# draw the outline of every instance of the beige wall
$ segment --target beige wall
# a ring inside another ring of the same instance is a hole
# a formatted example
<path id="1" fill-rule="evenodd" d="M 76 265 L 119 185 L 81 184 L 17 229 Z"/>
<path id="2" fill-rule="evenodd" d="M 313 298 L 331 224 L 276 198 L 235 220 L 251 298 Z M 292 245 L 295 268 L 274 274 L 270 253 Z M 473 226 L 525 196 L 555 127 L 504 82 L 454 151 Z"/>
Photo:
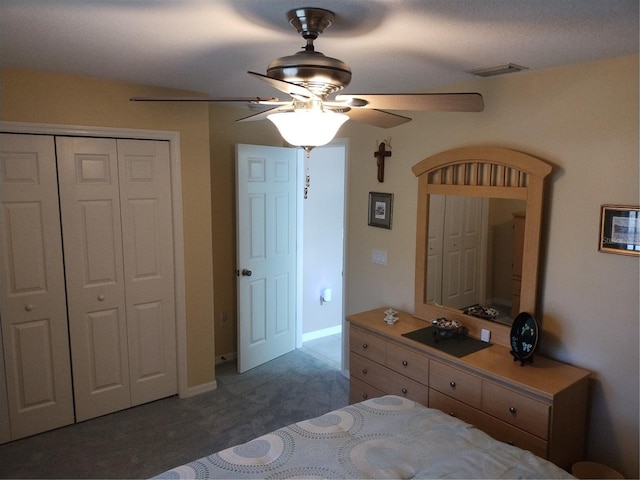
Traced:
<path id="1" fill-rule="evenodd" d="M 145 95 L 175 94 L 175 92 L 128 84 L 101 80 L 85 77 L 6 69 L 1 76 L 1 90 L 0 119 L 4 121 L 175 131 L 181 134 L 181 149 L 185 264 L 188 383 L 190 387 L 211 383 L 215 380 L 214 359 L 213 292 L 209 166 L 208 109 L 206 104 L 158 104 L 129 102 L 130 96 Z"/>
<path id="2" fill-rule="evenodd" d="M 542 350 L 548 355 L 593 371 L 588 433 L 587 458 L 613 466 L 630 478 L 638 478 L 639 346 L 639 258 L 597 252 L 600 204 L 639 204 L 638 99 L 638 56 L 537 72 L 527 72 L 460 85 L 458 91 L 480 91 L 487 105 L 484 113 L 413 113 L 414 121 L 387 131 L 348 122 L 339 133 L 350 138 L 348 247 L 347 256 L 347 313 L 388 305 L 413 312 L 413 276 L 414 267 L 417 182 L 410 169 L 418 161 L 441 150 L 470 145 L 494 145 L 524 151 L 550 162 L 554 168 L 547 184 L 548 199 L 544 217 L 543 260 L 541 271 Z M 394 192 L 393 230 L 374 229 L 366 225 L 368 191 Z M 375 143 L 391 135 L 392 156 L 386 163 L 384 184 L 376 182 Z M 371 249 L 388 250 L 388 267 L 371 264 Z"/>
<path id="3" fill-rule="evenodd" d="M 638 478 L 639 346 L 639 258 L 597 252 L 600 204 L 639 204 L 638 99 L 638 55 L 539 72 L 531 71 L 459 85 L 456 91 L 479 91 L 485 96 L 486 110 L 481 113 L 412 113 L 413 121 L 388 131 L 349 121 L 337 135 L 349 138 L 346 294 L 348 314 L 385 305 L 413 311 L 415 237 L 417 181 L 409 168 L 425 157 L 444 150 L 469 145 L 493 145 L 520 150 L 542 158 L 554 166 L 548 182 L 544 222 L 540 300 L 543 328 L 541 348 L 546 355 L 592 370 L 587 449 L 587 458 L 613 466 L 629 478 Z M 233 179 L 231 145 L 236 142 L 278 144 L 271 136 L 273 128 L 268 121 L 234 126 L 228 120 L 244 114 L 229 114 L 215 125 L 220 112 L 212 110 L 212 145 L 225 145 L 222 156 L 212 150 L 212 171 L 214 203 L 214 216 L 225 217 L 218 239 L 214 230 L 216 267 L 224 265 L 223 272 L 216 271 L 216 309 L 226 301 L 230 313 L 235 307 L 235 280 L 225 272 L 233 268 L 234 242 L 222 231 L 232 229 L 234 211 L 231 184 Z M 367 200 L 369 191 L 394 192 L 393 230 L 367 227 Z M 391 136 L 392 157 L 387 159 L 384 184 L 377 183 L 374 153 L 378 142 Z M 235 317 L 231 329 L 217 329 L 216 345 L 224 345 L 225 351 L 235 348 Z M 372 248 L 388 251 L 388 265 L 384 267 L 370 263 Z M 224 300 L 220 290 L 226 281 Z"/>

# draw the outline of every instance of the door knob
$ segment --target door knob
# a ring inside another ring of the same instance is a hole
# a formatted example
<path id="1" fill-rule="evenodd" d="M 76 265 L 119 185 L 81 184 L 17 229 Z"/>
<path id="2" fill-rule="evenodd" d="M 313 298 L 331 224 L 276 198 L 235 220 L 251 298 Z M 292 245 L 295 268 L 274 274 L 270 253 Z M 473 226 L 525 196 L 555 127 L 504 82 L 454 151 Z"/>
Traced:
<path id="1" fill-rule="evenodd" d="M 242 275 L 245 276 L 250 276 L 252 275 L 252 271 L 247 269 L 243 269 L 241 272 Z"/>

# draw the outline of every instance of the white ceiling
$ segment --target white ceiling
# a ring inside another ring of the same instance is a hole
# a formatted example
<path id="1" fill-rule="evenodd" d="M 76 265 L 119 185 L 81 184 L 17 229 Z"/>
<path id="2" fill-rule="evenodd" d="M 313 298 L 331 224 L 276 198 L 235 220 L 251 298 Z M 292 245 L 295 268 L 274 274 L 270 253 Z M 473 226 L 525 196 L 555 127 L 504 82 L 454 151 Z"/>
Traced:
<path id="1" fill-rule="evenodd" d="M 279 92 L 246 74 L 247 70 L 265 73 L 270 60 L 297 52 L 305 43 L 286 19 L 286 12 L 297 7 L 318 7 L 335 11 L 335 21 L 315 43 L 316 50 L 346 62 L 353 69 L 353 80 L 344 93 L 387 93 L 420 92 L 471 80 L 467 70 L 514 63 L 536 70 L 638 53 L 639 0 L 165 0 L 0 0 L 0 65 L 93 76 L 130 82 L 196 91 L 215 96 L 277 96 Z"/>

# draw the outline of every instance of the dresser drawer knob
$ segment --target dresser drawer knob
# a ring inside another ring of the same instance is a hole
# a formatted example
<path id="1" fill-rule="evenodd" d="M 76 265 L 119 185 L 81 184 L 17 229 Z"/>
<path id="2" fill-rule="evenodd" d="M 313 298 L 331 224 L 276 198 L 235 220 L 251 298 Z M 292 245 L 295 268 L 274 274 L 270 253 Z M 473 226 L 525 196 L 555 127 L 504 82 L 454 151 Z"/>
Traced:
<path id="1" fill-rule="evenodd" d="M 509 407 L 509 412 L 514 415 L 518 414 L 517 413 L 517 411 L 515 407 Z"/>
<path id="2" fill-rule="evenodd" d="M 407 390 L 406 388 L 402 388 L 402 393 L 406 395 L 407 394 Z"/>
<path id="3" fill-rule="evenodd" d="M 368 372 L 366 368 L 365 367 L 363 370 L 362 368 L 362 372 L 365 376 Z"/>
<path id="4" fill-rule="evenodd" d="M 456 387 L 456 383 L 455 381 L 451 381 L 450 384 L 451 388 L 455 388 Z"/>
<path id="5" fill-rule="evenodd" d="M 514 442 L 512 441 L 508 441 L 507 443 L 512 446 L 514 445 Z"/>
<path id="6" fill-rule="evenodd" d="M 406 361 L 402 361 L 402 365 L 405 367 L 409 366 L 408 365 L 408 362 Z"/>
<path id="7" fill-rule="evenodd" d="M 367 398 L 368 400 L 368 393 L 367 395 L 366 393 L 362 395 L 362 398 L 366 400 Z"/>
<path id="8" fill-rule="evenodd" d="M 455 417 L 455 413 L 453 412 L 449 412 L 449 414 L 451 417 Z"/>
<path id="9" fill-rule="evenodd" d="M 368 344 L 364 343 L 362 346 L 363 349 L 367 349 L 368 348 Z"/>

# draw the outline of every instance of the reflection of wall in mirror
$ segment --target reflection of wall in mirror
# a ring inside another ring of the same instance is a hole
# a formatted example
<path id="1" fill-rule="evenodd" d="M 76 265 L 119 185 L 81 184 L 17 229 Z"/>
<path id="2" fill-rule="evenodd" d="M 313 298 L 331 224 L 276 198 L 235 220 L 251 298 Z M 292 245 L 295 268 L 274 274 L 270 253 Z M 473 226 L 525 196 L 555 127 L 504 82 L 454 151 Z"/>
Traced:
<path id="1" fill-rule="evenodd" d="M 487 284 L 491 287 L 487 290 L 493 297 L 486 299 L 488 303 L 510 307 L 512 303 L 513 251 L 514 244 L 513 239 L 513 213 L 526 210 L 526 204 L 524 200 L 508 199 L 498 199 L 492 198 L 489 204 L 489 245 L 493 246 L 489 250 L 489 255 L 493 257 L 488 259 Z"/>

